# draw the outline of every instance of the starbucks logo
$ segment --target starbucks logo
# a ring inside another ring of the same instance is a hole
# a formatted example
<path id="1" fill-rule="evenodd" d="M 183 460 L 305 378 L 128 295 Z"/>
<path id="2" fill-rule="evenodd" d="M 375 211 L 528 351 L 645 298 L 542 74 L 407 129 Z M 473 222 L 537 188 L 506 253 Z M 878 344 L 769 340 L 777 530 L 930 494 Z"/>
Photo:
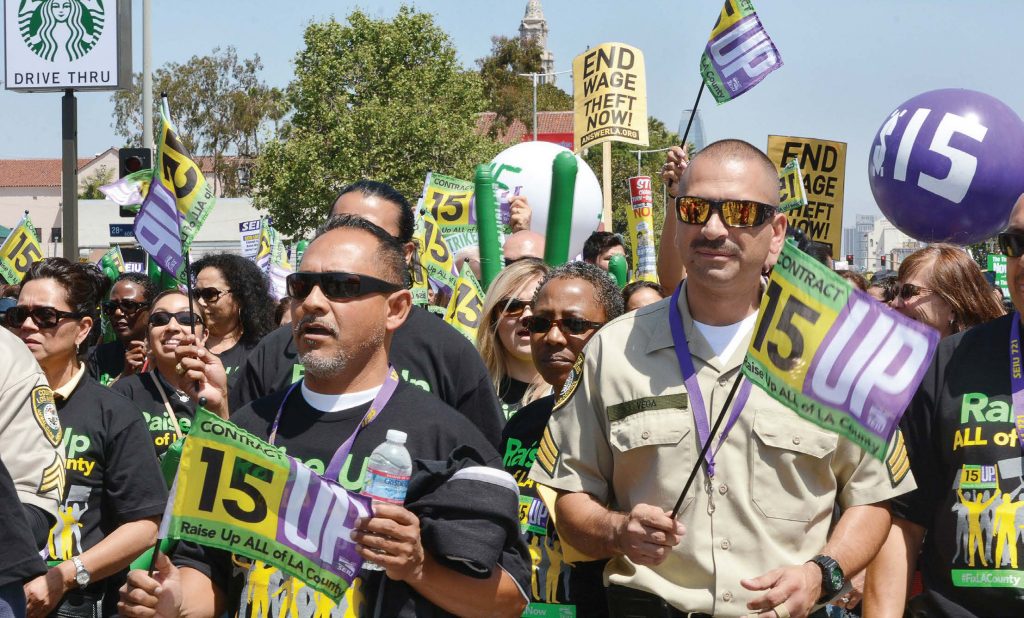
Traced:
<path id="1" fill-rule="evenodd" d="M 20 0 L 18 15 L 20 33 L 27 46 L 38 56 L 48 61 L 65 60 L 73 61 L 85 56 L 96 44 L 102 34 L 105 10 L 102 0 Z"/>

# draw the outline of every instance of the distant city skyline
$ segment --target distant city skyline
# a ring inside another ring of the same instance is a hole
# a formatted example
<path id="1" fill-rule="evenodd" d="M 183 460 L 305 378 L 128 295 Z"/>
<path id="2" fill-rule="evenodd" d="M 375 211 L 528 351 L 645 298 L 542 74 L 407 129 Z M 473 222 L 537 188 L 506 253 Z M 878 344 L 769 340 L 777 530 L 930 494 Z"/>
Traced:
<path id="1" fill-rule="evenodd" d="M 785 64 L 746 95 L 720 106 L 705 96 L 700 108 L 707 141 L 737 137 L 764 149 L 769 133 L 845 141 L 848 145 L 844 227 L 853 227 L 856 214 L 880 216 L 868 186 L 867 167 L 869 144 L 888 113 L 900 103 L 927 90 L 948 87 L 972 88 L 995 96 L 1020 113 L 1024 107 L 1024 84 L 1015 77 L 1024 46 L 1017 30 L 1024 17 L 1024 2 L 963 2 L 940 0 L 818 2 L 798 0 L 783 3 L 762 1 L 755 5 Z M 638 46 L 646 56 L 649 113 L 675 131 L 700 86 L 697 64 L 722 3 L 716 0 L 697 3 L 662 0 L 623 4 L 606 0 L 582 3 L 565 0 L 542 1 L 555 71 L 569 70 L 573 58 L 589 46 L 612 40 Z M 304 26 L 333 16 L 342 21 L 357 4 L 319 0 L 287 5 L 269 0 L 211 2 L 153 2 L 153 68 L 210 53 L 215 46 L 235 45 L 242 57 L 259 53 L 266 67 L 261 76 L 270 84 L 284 88 L 292 78 L 292 60 L 301 48 Z M 437 24 L 450 35 L 463 67 L 476 68 L 475 60 L 489 54 L 492 36 L 516 37 L 527 6 L 526 0 L 484 3 L 467 0 L 414 2 L 415 9 L 434 13 Z M 27 94 L 0 92 L 1 158 L 60 157 L 60 93 Z M 110 126 L 113 108 L 109 93 L 78 93 L 79 157 L 86 158 L 123 143 Z M 135 72 L 141 70 L 141 2 L 133 2 Z M 401 3 L 395 0 L 382 0 L 362 6 L 374 18 L 390 18 Z M 569 75 L 561 76 L 557 85 L 571 92 Z"/>

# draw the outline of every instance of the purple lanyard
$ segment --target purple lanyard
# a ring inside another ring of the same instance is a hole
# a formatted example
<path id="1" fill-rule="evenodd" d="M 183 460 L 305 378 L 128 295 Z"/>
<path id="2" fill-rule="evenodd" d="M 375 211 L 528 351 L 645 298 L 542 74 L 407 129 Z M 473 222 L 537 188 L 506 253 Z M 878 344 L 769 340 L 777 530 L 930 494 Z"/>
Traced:
<path id="1" fill-rule="evenodd" d="M 387 378 L 372 401 L 368 410 L 352 434 L 335 452 L 323 475 L 327 479 L 334 481 L 338 478 L 345 460 L 348 456 L 359 432 L 375 420 L 394 393 L 399 382 L 399 377 L 396 370 L 389 364 Z M 291 386 L 282 401 L 272 424 L 268 442 L 272 445 L 274 444 L 285 404 L 292 393 L 302 382 L 301 380 Z"/>
<path id="2" fill-rule="evenodd" d="M 675 352 L 688 394 L 690 407 L 692 411 L 701 449 L 708 442 L 710 433 L 709 420 L 686 338 L 678 303 L 682 287 L 681 283 L 671 297 L 671 306 L 669 310 L 669 319 Z M 750 381 L 744 380 L 742 374 L 736 379 L 743 380 L 740 386 L 729 417 L 722 431 L 716 448 L 708 450 L 705 456 L 709 478 L 715 475 L 715 455 L 737 421 L 751 391 Z"/>
<path id="3" fill-rule="evenodd" d="M 1018 444 L 1024 451 L 1024 367 L 1022 367 L 1022 356 L 1020 348 L 1020 324 L 1021 316 L 1016 311 L 1013 316 L 1013 322 L 1011 328 L 1010 342 L 1009 349 L 1011 362 L 1010 367 L 1010 373 L 1012 393 L 1012 404 L 1015 415 L 1015 424 L 1018 435 Z"/>

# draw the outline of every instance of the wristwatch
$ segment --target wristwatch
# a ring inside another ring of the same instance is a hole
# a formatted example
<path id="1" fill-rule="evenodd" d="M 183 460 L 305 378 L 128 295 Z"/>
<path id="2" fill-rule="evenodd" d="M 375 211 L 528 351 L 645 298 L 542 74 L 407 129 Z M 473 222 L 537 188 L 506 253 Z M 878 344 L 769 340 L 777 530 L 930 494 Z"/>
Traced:
<path id="1" fill-rule="evenodd" d="M 72 560 L 75 566 L 76 570 L 75 580 L 80 588 L 84 588 L 89 585 L 91 579 L 89 571 L 86 569 L 84 564 L 78 556 L 73 556 Z"/>
<path id="2" fill-rule="evenodd" d="M 840 565 L 832 558 L 826 555 L 817 555 L 809 561 L 816 564 L 822 572 L 822 595 L 817 601 L 818 604 L 831 600 L 834 596 L 840 592 L 844 584 L 845 577 Z"/>

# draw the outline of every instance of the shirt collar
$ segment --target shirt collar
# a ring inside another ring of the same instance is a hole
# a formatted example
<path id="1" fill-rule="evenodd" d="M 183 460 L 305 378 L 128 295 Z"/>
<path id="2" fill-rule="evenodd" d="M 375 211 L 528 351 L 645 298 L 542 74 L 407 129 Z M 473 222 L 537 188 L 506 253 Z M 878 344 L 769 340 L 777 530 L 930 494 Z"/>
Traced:
<path id="1" fill-rule="evenodd" d="M 86 367 L 84 363 L 81 363 L 78 370 L 70 380 L 58 389 L 53 389 L 55 400 L 60 401 L 64 401 L 70 398 L 71 395 L 81 380 L 86 371 Z"/>

